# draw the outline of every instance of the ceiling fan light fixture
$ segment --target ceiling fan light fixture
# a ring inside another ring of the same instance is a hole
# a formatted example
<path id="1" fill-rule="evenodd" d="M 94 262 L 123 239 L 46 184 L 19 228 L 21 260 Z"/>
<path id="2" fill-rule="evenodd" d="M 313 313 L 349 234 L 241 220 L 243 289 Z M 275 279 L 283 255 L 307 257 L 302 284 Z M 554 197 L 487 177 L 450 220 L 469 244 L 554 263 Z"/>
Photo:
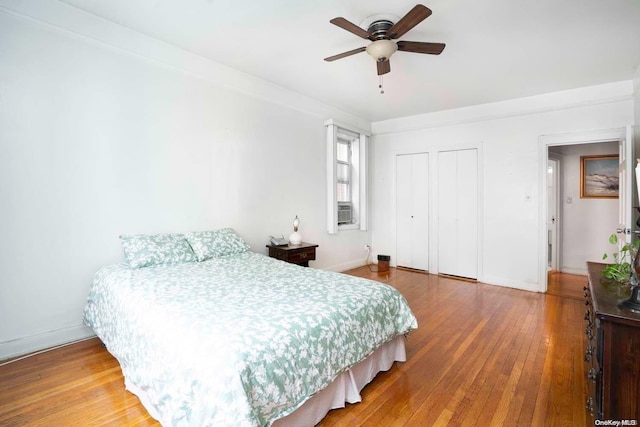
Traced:
<path id="1" fill-rule="evenodd" d="M 384 39 L 382 40 L 376 40 L 369 44 L 366 48 L 367 53 L 373 57 L 377 61 L 382 62 L 389 59 L 393 53 L 397 51 L 397 45 L 395 41 L 389 40 Z"/>

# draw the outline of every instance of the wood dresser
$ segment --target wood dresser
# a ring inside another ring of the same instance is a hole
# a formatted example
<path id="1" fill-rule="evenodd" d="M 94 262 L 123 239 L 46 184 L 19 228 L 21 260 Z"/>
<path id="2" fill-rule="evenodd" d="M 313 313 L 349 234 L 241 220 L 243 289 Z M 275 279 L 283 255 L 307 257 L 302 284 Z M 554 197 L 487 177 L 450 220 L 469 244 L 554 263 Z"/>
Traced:
<path id="1" fill-rule="evenodd" d="M 587 415 L 590 425 L 600 425 L 607 420 L 620 421 L 620 425 L 637 425 L 640 420 L 640 314 L 621 309 L 616 305 L 621 301 L 628 298 L 630 294 L 630 286 L 617 283 L 603 277 L 601 273 L 606 264 L 587 262 L 589 285 L 584 287 L 586 300 L 585 329 L 586 338 L 585 367 L 588 391 L 586 402 Z"/>

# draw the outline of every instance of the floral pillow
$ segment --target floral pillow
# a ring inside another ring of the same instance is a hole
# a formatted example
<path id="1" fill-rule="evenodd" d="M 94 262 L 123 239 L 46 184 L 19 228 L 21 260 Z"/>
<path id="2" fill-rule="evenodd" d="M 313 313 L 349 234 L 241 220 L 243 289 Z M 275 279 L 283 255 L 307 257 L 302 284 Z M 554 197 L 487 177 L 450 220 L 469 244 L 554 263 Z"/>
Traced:
<path id="1" fill-rule="evenodd" d="M 126 235 L 120 236 L 122 243 L 126 260 L 130 268 L 134 269 L 156 265 L 172 265 L 197 261 L 196 257 L 191 247 L 183 235 L 179 234 L 159 234 L 155 235 Z"/>
<path id="2" fill-rule="evenodd" d="M 199 262 L 204 261 L 208 259 L 226 256 L 245 252 L 250 248 L 241 237 L 237 235 L 233 229 L 229 228 L 224 228 L 219 230 L 187 233 L 185 237 L 191 246 Z"/>

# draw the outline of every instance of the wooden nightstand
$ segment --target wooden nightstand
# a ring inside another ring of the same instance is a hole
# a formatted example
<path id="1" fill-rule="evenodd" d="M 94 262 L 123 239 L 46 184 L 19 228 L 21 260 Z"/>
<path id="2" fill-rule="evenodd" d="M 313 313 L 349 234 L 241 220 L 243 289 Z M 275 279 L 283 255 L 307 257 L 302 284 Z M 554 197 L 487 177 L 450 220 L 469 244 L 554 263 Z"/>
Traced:
<path id="1" fill-rule="evenodd" d="M 317 244 L 302 242 L 300 245 L 292 246 L 293 245 L 281 246 L 266 245 L 269 250 L 269 256 L 283 261 L 307 267 L 309 266 L 309 260 L 316 260 L 316 252 Z"/>

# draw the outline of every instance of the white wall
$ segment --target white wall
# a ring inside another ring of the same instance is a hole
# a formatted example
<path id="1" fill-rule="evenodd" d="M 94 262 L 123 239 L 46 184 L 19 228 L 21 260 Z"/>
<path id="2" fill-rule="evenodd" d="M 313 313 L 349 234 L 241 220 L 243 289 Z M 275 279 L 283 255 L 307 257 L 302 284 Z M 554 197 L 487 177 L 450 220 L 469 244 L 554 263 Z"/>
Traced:
<path id="1" fill-rule="evenodd" d="M 540 172 L 542 163 L 539 137 L 545 135 L 623 127 L 633 122 L 632 82 L 621 83 L 558 93 L 382 122 L 373 123 L 373 192 L 372 245 L 376 252 L 395 255 L 395 155 L 419 152 L 435 153 L 439 150 L 475 146 L 480 148 L 481 178 L 481 236 L 479 247 L 481 255 L 479 280 L 487 283 L 532 290 L 540 290 L 539 259 Z M 437 241 L 430 242 L 430 272 L 437 272 Z M 437 177 L 432 175 L 431 186 L 435 189 Z M 430 236 L 435 240 L 437 236 L 430 227 Z M 436 200 L 432 196 L 429 203 L 434 204 Z"/>
<path id="2" fill-rule="evenodd" d="M 118 238 L 122 233 L 162 233 L 234 227 L 257 252 L 264 253 L 268 234 L 291 234 L 294 215 L 300 216 L 303 239 L 320 245 L 314 267 L 339 270 L 364 264 L 363 244 L 370 242 L 368 233 L 355 230 L 330 236 L 325 231 L 325 166 L 324 121 L 330 116 L 366 129 L 370 124 L 243 75 L 237 76 L 221 67 L 102 21 L 85 27 L 100 27 L 105 39 L 121 40 L 131 46 L 119 47 L 117 42 L 101 41 L 0 9 L 0 235 L 4 236 L 0 251 L 0 359 L 87 336 L 92 332 L 82 325 L 82 310 L 93 274 L 100 266 L 124 260 Z M 255 89 L 259 99 L 229 88 L 240 82 Z M 74 9 L 74 23 L 95 19 Z M 131 51 L 134 47 L 154 53 L 147 57 Z"/>
<path id="3" fill-rule="evenodd" d="M 561 272 L 586 275 L 586 261 L 602 262 L 603 253 L 611 254 L 616 247 L 608 242 L 609 236 L 614 233 L 618 225 L 618 199 L 604 199 L 580 198 L 580 156 L 593 155 L 618 154 L 618 142 L 609 143 L 581 144 L 559 147 L 561 163 L 561 197 L 560 201 L 561 217 Z"/>

